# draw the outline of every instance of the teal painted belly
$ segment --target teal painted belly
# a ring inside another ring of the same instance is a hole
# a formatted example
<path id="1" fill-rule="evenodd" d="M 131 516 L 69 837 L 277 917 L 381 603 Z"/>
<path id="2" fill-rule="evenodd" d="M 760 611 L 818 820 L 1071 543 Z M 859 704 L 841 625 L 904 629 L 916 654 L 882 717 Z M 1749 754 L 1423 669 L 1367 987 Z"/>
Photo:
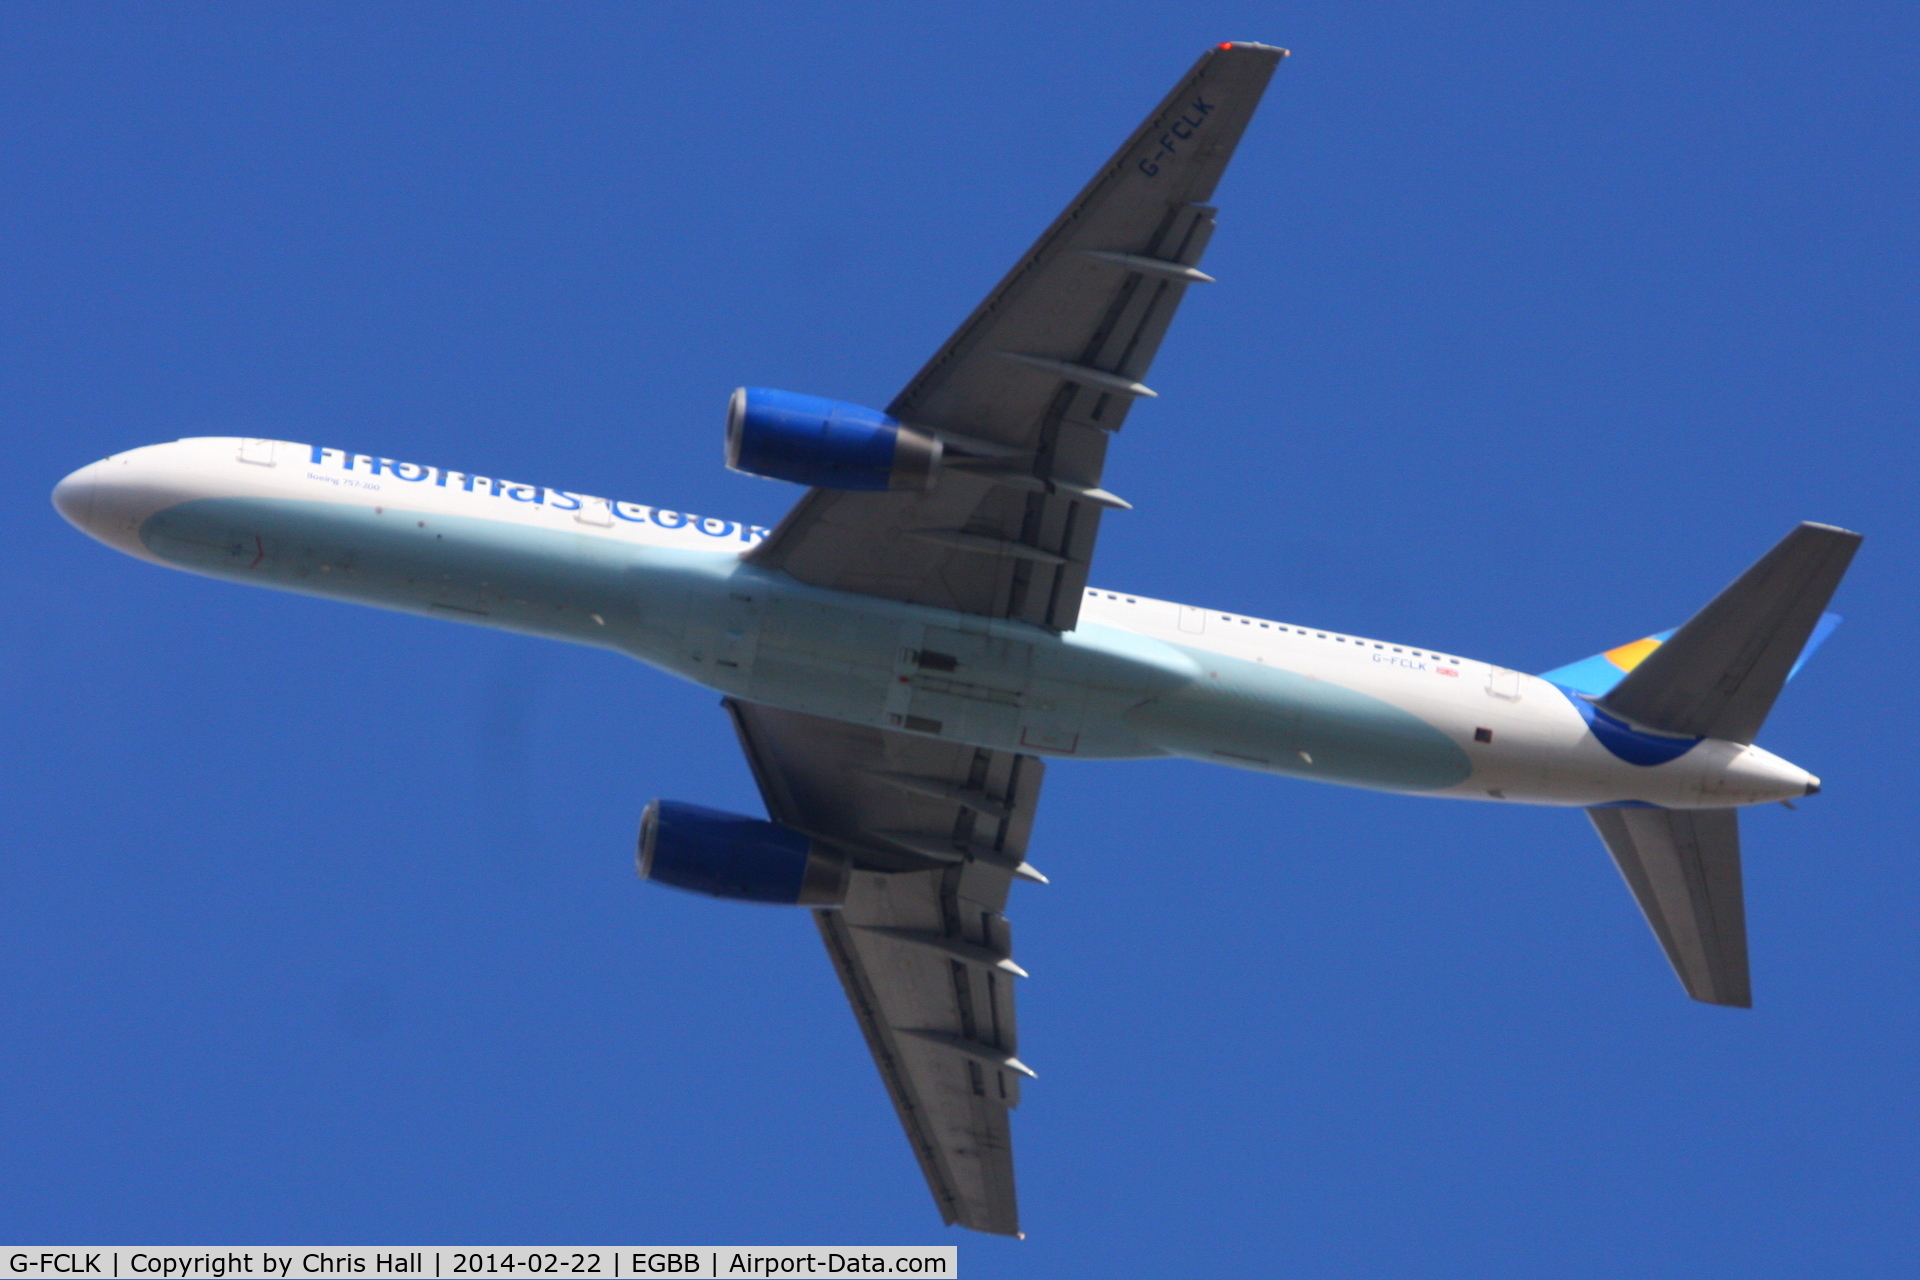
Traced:
<path id="1" fill-rule="evenodd" d="M 1416 716 L 1379 699 L 1308 676 L 1215 655 L 1201 655 L 1207 674 L 1179 691 L 1144 703 L 1126 714 L 1127 723 L 1149 741 L 1178 754 L 1232 765 L 1369 788 L 1402 791 L 1435 791 L 1459 784 L 1473 772 L 1466 752 L 1445 733 Z"/>
<path id="2" fill-rule="evenodd" d="M 192 501 L 155 513 L 140 530 L 142 542 L 153 554 L 178 567 L 226 579 L 604 646 L 621 648 L 643 630 L 679 635 L 686 609 L 680 593 L 660 590 L 654 562 L 676 556 L 594 537 L 474 518 L 286 499 L 217 498 Z"/>

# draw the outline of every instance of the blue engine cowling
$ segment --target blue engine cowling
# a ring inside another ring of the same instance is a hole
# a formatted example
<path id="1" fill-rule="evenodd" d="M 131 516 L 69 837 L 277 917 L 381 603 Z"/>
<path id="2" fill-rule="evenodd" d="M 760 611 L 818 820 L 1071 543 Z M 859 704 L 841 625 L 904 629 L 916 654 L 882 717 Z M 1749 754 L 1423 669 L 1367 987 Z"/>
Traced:
<path id="1" fill-rule="evenodd" d="M 642 818 L 637 867 L 642 878 L 686 890 L 726 899 L 808 906 L 833 906 L 845 900 L 850 863 L 845 855 L 779 824 L 683 803 L 656 799 L 648 805 Z"/>
<path id="2" fill-rule="evenodd" d="M 939 438 L 907 426 L 879 411 L 846 403 L 771 389 L 741 387 L 733 393 L 729 406 L 726 434 L 726 466 L 743 473 L 824 488 L 874 491 L 931 489 L 940 463 L 942 448 Z"/>

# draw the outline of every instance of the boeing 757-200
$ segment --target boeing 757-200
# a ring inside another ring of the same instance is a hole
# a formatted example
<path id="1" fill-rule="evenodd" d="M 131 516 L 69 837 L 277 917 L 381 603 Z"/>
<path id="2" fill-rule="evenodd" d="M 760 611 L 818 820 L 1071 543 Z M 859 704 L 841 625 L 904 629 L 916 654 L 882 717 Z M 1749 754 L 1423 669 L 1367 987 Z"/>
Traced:
<path id="1" fill-rule="evenodd" d="M 197 438 L 135 449 L 80 468 L 53 492 L 61 515 L 102 542 L 143 559 L 197 573 L 613 649 L 720 692 L 765 801 L 767 820 L 655 799 L 641 818 L 638 871 L 655 882 L 726 898 L 809 907 L 943 1218 L 985 1232 L 1018 1234 L 1009 1116 L 1031 1071 L 1017 1056 L 1008 896 L 1013 880 L 1044 883 L 1027 843 L 1047 760 L 1178 756 L 1267 773 L 1402 793 L 1585 809 L 1690 995 L 1720 1005 L 1750 1004 L 1736 809 L 1817 793 L 1818 779 L 1753 742 L 1785 680 L 1835 621 L 1823 611 L 1861 539 L 1838 528 L 1803 523 L 1681 627 L 1537 677 L 1438 651 L 1090 587 L 1089 568 L 1101 519 L 1129 504 L 1102 487 L 1104 454 L 1145 386 L 1151 361 L 1185 292 L 1211 281 L 1198 267 L 1215 223 L 1211 196 L 1284 50 L 1240 42 L 1210 49 L 883 412 L 780 390 L 741 388 L 727 407 L 725 449 L 730 468 L 809 487 L 775 529 L 331 447 L 267 439 Z"/>

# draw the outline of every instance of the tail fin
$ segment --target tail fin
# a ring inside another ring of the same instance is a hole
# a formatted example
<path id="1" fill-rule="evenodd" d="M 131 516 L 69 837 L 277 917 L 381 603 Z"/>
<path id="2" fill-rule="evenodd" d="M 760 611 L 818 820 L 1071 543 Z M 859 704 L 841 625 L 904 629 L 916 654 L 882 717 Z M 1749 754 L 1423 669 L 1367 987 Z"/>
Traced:
<path id="1" fill-rule="evenodd" d="M 1862 539 L 1861 535 L 1829 526 L 1804 522 L 1667 639 L 1645 655 L 1599 702 L 1606 709 L 1653 730 L 1751 743 L 1810 638 Z"/>
<path id="2" fill-rule="evenodd" d="M 1806 523 L 1799 526 L 1682 627 L 1548 674 L 1548 678 L 1598 698 L 1596 705 L 1656 731 L 1751 743 L 1785 682 L 1840 619 L 1822 612 L 1849 565 L 1862 536 L 1828 526 Z M 1688 993 L 1702 1002 L 1742 1007 L 1751 1005 L 1737 811 L 1730 809 L 1684 811 L 1606 807 L 1587 811 Z"/>
<path id="3" fill-rule="evenodd" d="M 1689 995 L 1706 1003 L 1750 1008 L 1751 1004 L 1737 814 L 1733 809 L 1687 811 L 1599 808 L 1587 811 Z"/>

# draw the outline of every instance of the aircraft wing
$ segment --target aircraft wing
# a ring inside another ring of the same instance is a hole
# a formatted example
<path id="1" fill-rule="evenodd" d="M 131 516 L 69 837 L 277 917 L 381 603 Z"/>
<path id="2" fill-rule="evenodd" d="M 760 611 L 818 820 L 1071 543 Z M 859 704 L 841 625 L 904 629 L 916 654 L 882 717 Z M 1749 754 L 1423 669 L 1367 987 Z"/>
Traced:
<path id="1" fill-rule="evenodd" d="M 1141 381 L 1188 286 L 1209 279 L 1196 269 L 1215 223 L 1208 201 L 1285 50 L 1241 42 L 1208 51 L 887 409 L 891 416 L 942 436 L 947 456 L 935 488 L 925 493 L 812 490 L 748 559 L 816 585 L 1069 631 L 1075 626 L 1102 509 L 1123 504 L 1100 488 L 1108 435 L 1120 428 L 1134 399 L 1154 395 Z"/>
<path id="2" fill-rule="evenodd" d="M 1018 1104 L 1021 1077 L 1033 1074 L 1018 1060 L 1013 981 L 1025 974 L 1012 964 L 1010 928 L 1002 912 L 1015 874 L 1034 875 L 1023 859 L 1044 767 L 1036 758 L 838 722 L 729 699 L 726 704 L 773 820 L 852 851 L 856 862 L 843 908 L 815 911 L 816 922 L 936 1203 L 946 1221 L 990 1233 L 1019 1234 L 1008 1111 Z"/>

